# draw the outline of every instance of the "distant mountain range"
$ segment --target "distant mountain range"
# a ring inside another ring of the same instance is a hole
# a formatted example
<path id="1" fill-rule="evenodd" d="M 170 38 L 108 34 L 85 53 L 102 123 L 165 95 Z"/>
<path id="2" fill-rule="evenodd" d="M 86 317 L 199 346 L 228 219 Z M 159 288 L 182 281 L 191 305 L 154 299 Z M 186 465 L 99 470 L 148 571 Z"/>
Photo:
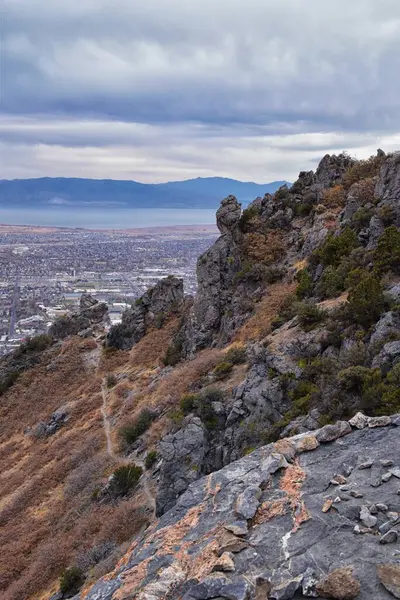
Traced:
<path id="1" fill-rule="evenodd" d="M 0 180 L 0 207 L 43 208 L 47 206 L 55 206 L 95 208 L 105 207 L 112 208 L 216 208 L 220 200 L 230 194 L 235 195 L 242 204 L 247 204 L 259 196 L 264 196 L 266 192 L 273 193 L 287 181 L 276 181 L 264 184 L 259 184 L 218 177 L 193 179 L 157 184 L 145 184 L 132 181 L 107 179 L 103 180 L 75 178 L 47 178 Z"/>

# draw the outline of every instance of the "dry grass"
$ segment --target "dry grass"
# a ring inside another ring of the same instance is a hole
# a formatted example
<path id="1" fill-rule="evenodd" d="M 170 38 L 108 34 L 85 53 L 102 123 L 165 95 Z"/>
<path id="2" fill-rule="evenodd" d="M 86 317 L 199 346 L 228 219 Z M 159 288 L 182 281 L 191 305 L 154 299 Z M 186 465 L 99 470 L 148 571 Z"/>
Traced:
<path id="1" fill-rule="evenodd" d="M 101 375 L 93 371 L 89 377 L 84 353 L 93 351 L 93 344 L 74 338 L 50 354 L 49 363 L 38 366 L 22 375 L 17 383 L 2 398 L 0 409 L 1 428 L 0 437 L 0 459 L 2 468 L 0 478 L 0 541 L 2 549 L 0 560 L 0 594 L 3 600 L 26 600 L 33 597 L 40 598 L 39 593 L 55 583 L 63 568 L 73 563 L 77 552 L 103 541 L 112 541 L 119 544 L 130 538 L 141 526 L 146 518 L 137 500 L 133 498 L 116 506 L 100 505 L 90 499 L 93 489 L 103 483 L 112 466 L 105 452 L 105 439 L 100 411 L 101 397 L 100 393 Z M 48 421 L 52 413 L 61 406 L 68 406 L 70 420 L 53 436 L 37 440 L 25 434 L 25 430 L 40 421 Z"/>
<path id="2" fill-rule="evenodd" d="M 270 264 L 276 261 L 281 257 L 284 250 L 284 239 L 282 233 L 279 231 L 273 230 L 265 233 L 253 232 L 245 235 L 244 244 L 244 248 L 245 254 L 251 262 Z"/>
<path id="3" fill-rule="evenodd" d="M 165 353 L 172 339 L 178 328 L 178 319 L 173 319 L 166 324 L 163 328 L 151 331 L 137 344 L 132 348 L 130 355 L 130 363 L 137 365 L 141 365 L 145 367 L 153 367 L 160 364 L 160 359 Z"/>
<path id="4" fill-rule="evenodd" d="M 256 305 L 254 314 L 250 318 L 238 331 L 235 336 L 236 341 L 246 342 L 259 339 L 266 336 L 270 331 L 271 324 L 273 320 L 278 314 L 283 303 L 288 296 L 294 293 L 297 284 L 293 283 L 289 284 L 285 283 L 277 283 L 269 286 L 267 293 L 261 301 Z"/>

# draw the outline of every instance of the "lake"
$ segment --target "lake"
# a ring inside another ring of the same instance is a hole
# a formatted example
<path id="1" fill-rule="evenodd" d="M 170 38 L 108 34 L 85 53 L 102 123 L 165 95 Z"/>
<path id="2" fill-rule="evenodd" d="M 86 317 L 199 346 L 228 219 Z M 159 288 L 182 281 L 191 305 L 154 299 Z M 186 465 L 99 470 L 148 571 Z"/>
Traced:
<path id="1" fill-rule="evenodd" d="M 43 209 L 24 209 L 0 208 L 0 224 L 15 225 L 33 225 L 74 228 L 78 227 L 92 229 L 122 229 L 146 227 L 158 227 L 178 225 L 202 225 L 215 224 L 215 210 L 207 209 L 107 209 L 102 210 L 84 209 L 79 211 L 60 207 L 54 207 Z"/>

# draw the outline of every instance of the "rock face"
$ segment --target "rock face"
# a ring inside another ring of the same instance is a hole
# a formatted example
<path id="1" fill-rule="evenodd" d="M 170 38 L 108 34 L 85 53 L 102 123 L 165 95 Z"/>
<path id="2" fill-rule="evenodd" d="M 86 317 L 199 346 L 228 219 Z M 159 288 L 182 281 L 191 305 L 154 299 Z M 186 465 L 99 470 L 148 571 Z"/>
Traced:
<path id="1" fill-rule="evenodd" d="M 157 498 L 156 509 L 158 515 L 162 514 L 171 508 L 175 503 L 177 498 L 187 489 L 189 485 L 201 476 L 201 468 L 207 448 L 207 440 L 204 427 L 200 419 L 196 417 L 188 417 L 185 421 L 182 428 L 174 434 L 166 435 L 159 445 L 159 450 L 162 460 L 159 488 L 160 492 Z"/>
<path id="2" fill-rule="evenodd" d="M 50 328 L 49 333 L 55 340 L 61 340 L 71 335 L 75 335 L 89 328 L 103 327 L 106 323 L 108 318 L 108 309 L 106 304 L 98 301 L 89 294 L 86 293 L 81 296 L 79 313 L 74 314 L 57 319 Z"/>
<path id="3" fill-rule="evenodd" d="M 183 303 L 184 299 L 183 280 L 172 276 L 170 276 L 159 281 L 154 287 L 149 289 L 141 298 L 136 301 L 135 305 L 125 311 L 122 317 L 121 323 L 112 327 L 109 332 L 107 338 L 107 345 L 113 347 L 124 350 L 132 348 L 146 333 L 149 326 L 154 325 L 159 327 L 171 312 L 178 312 Z"/>
<path id="4" fill-rule="evenodd" d="M 372 468 L 384 469 L 383 464 L 399 463 L 400 429 L 393 426 L 372 429 L 368 427 L 342 435 L 343 427 L 337 427 L 339 437 L 329 443 L 325 440 L 313 450 L 297 454 L 296 447 L 302 435 L 263 447 L 218 471 L 191 484 L 174 506 L 146 531 L 113 574 L 100 581 L 84 597 L 88 600 L 104 600 L 134 597 L 142 600 L 165 599 L 206 600 L 211 598 L 253 600 L 267 597 L 263 593 L 268 590 L 269 598 L 292 598 L 299 589 L 311 597 L 318 595 L 344 600 L 357 597 L 363 600 L 389 600 L 398 594 L 398 574 L 392 562 L 393 544 L 380 544 L 380 524 L 391 519 L 391 530 L 399 530 L 400 497 L 394 477 L 377 487 L 371 486 Z M 365 528 L 360 522 L 360 511 L 368 504 L 370 513 L 375 512 L 376 523 Z M 244 518 L 248 519 L 247 527 L 231 527 Z M 371 468 L 358 469 L 368 460 Z M 329 482 L 336 476 L 335 485 Z"/>
<path id="5" fill-rule="evenodd" d="M 234 279 L 241 267 L 241 253 L 239 245 L 242 236 L 239 226 L 241 207 L 234 196 L 229 196 L 222 201 L 217 213 L 217 224 L 222 236 L 198 259 L 197 268 L 198 291 L 184 333 L 183 355 L 187 356 L 191 355 L 198 349 L 208 346 L 219 335 L 226 341 L 240 318 L 240 300 L 234 293 Z"/>

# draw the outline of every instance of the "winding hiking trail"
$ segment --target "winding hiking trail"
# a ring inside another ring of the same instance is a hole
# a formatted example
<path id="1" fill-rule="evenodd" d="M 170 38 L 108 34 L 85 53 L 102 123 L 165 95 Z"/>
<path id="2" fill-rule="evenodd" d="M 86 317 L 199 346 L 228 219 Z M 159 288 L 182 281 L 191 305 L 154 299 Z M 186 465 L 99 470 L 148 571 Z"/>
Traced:
<path id="1" fill-rule="evenodd" d="M 103 381 L 101 386 L 102 400 L 101 412 L 103 419 L 103 426 L 105 434 L 106 439 L 106 443 L 107 453 L 112 459 L 118 462 L 121 462 L 118 456 L 114 453 L 113 446 L 111 438 L 111 427 L 109 419 L 107 413 L 107 390 L 106 383 L 107 382 Z"/>
<path id="2" fill-rule="evenodd" d="M 125 461 L 114 452 L 111 436 L 111 426 L 108 414 L 107 404 L 108 394 L 106 379 L 104 378 L 101 385 L 102 403 L 101 408 L 101 412 L 103 420 L 103 427 L 105 432 L 107 453 L 114 461 L 120 464 L 125 464 Z M 140 481 L 144 493 L 147 499 L 148 504 L 154 515 L 156 510 L 156 502 L 155 497 L 151 490 L 149 485 L 147 472 L 143 460 L 136 456 L 134 458 L 135 464 L 141 467 L 143 471 Z"/>

